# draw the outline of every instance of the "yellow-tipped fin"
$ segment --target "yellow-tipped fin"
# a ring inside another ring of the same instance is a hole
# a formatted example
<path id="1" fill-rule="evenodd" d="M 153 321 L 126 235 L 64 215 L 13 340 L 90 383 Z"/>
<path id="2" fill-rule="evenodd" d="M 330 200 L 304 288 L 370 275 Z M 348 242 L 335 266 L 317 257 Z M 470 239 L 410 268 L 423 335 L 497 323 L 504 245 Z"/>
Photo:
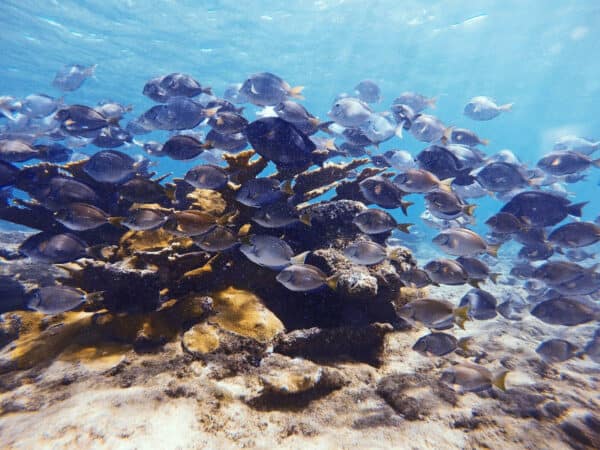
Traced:
<path id="1" fill-rule="evenodd" d="M 438 98 L 439 97 L 432 97 L 428 99 L 427 98 L 426 102 L 429 108 L 436 109 L 437 105 L 436 105 Z"/>
<path id="2" fill-rule="evenodd" d="M 600 159 L 597 159 L 592 161 L 592 165 L 596 166 L 594 167 L 599 167 L 600 169 Z"/>
<path id="3" fill-rule="evenodd" d="M 509 103 L 507 104 L 501 105 L 497 108 L 500 109 L 502 111 L 507 112 L 512 111 L 512 106 L 513 108 L 514 103 Z"/>
<path id="4" fill-rule="evenodd" d="M 500 372 L 496 373 L 493 377 L 491 381 L 492 385 L 504 391 L 506 390 L 506 378 L 509 372 L 508 370 L 501 370 Z"/>
<path id="5" fill-rule="evenodd" d="M 298 99 L 303 100 L 304 98 L 301 94 L 304 88 L 304 86 L 297 86 L 295 87 L 291 87 L 288 91 L 288 95 L 294 98 Z"/>
<path id="6" fill-rule="evenodd" d="M 415 224 L 409 223 L 399 223 L 401 224 L 397 224 L 396 228 L 400 231 L 407 234 L 410 234 L 410 227 L 414 225 Z"/>
<path id="7" fill-rule="evenodd" d="M 489 145 L 490 141 L 487 139 L 479 139 L 479 141 L 482 145 L 486 146 Z"/>
<path id="8" fill-rule="evenodd" d="M 252 224 L 248 223 L 243 225 L 242 225 L 238 231 L 238 237 L 242 237 L 248 235 L 252 226 Z"/>
<path id="9" fill-rule="evenodd" d="M 451 136 L 453 129 L 453 127 L 447 127 L 444 131 L 442 138 L 442 143 L 446 144 L 448 142 L 451 140 Z"/>
<path id="10" fill-rule="evenodd" d="M 280 188 L 281 191 L 289 195 L 294 195 L 294 191 L 292 187 L 291 180 L 286 180 Z"/>
<path id="11" fill-rule="evenodd" d="M 466 205 L 462 208 L 464 213 L 467 215 L 472 217 L 474 213 L 475 209 L 477 205 L 473 204 L 469 204 L 471 205 Z"/>
<path id="12" fill-rule="evenodd" d="M 124 219 L 124 217 L 109 217 L 107 220 L 108 223 L 115 226 L 121 226 Z"/>
<path id="13" fill-rule="evenodd" d="M 498 256 L 498 251 L 501 245 L 502 244 L 493 244 L 495 245 L 488 244 L 486 250 L 487 253 L 493 257 L 497 258 Z"/>
<path id="14" fill-rule="evenodd" d="M 401 201 L 401 210 L 403 211 L 404 215 L 407 215 L 407 212 L 408 208 L 414 204 L 413 202 L 405 201 Z"/>
<path id="15" fill-rule="evenodd" d="M 469 318 L 468 314 L 469 310 L 469 305 L 461 307 L 455 308 L 453 312 L 454 318 L 455 323 L 462 329 L 465 329 L 464 324 Z"/>
<path id="16" fill-rule="evenodd" d="M 307 226 L 311 227 L 312 225 L 312 221 L 311 223 L 312 217 L 308 214 L 301 214 L 298 218 L 300 222 Z"/>
<path id="17" fill-rule="evenodd" d="M 165 186 L 165 194 L 169 200 L 173 201 L 174 199 L 175 201 L 175 197 L 177 186 L 173 184 L 169 184 Z"/>
<path id="18" fill-rule="evenodd" d="M 337 288 L 337 283 L 340 275 L 338 274 L 336 274 L 326 279 L 326 283 L 329 288 L 333 290 L 336 290 Z"/>
<path id="19" fill-rule="evenodd" d="M 104 300 L 104 292 L 106 291 L 98 291 L 94 292 L 85 294 L 85 298 L 86 302 L 100 302 Z"/>
<path id="20" fill-rule="evenodd" d="M 320 120 L 318 118 L 314 117 L 309 117 L 308 122 L 312 125 L 316 127 L 318 127 L 320 123 Z"/>
<path id="21" fill-rule="evenodd" d="M 482 280 L 470 279 L 468 280 L 468 284 L 472 286 L 477 289 L 480 289 L 480 285 L 481 281 Z"/>
<path id="22" fill-rule="evenodd" d="M 490 273 L 489 277 L 492 282 L 492 283 L 497 284 L 498 280 L 498 278 L 502 275 L 499 273 Z"/>
<path id="23" fill-rule="evenodd" d="M 219 110 L 220 108 L 220 106 L 212 108 L 204 109 L 203 112 L 206 117 L 211 117 L 215 115 Z M 223 120 L 221 119 L 217 119 L 217 124 L 218 122 L 218 120 Z M 221 125 L 220 123 L 219 125 Z"/>
<path id="24" fill-rule="evenodd" d="M 236 210 L 230 212 L 223 215 L 216 219 L 216 223 L 219 225 L 226 225 L 233 222 L 239 213 L 239 212 L 236 208 Z"/>
<path id="25" fill-rule="evenodd" d="M 304 264 L 306 258 L 310 252 L 310 250 L 301 253 L 290 258 L 291 263 L 294 264 Z"/>

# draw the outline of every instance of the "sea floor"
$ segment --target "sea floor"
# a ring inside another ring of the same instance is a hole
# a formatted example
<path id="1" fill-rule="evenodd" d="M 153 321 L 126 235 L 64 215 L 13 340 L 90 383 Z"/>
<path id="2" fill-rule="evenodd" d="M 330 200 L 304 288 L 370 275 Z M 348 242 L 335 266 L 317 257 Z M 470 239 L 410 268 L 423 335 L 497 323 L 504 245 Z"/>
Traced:
<path id="1" fill-rule="evenodd" d="M 533 350 L 542 339 L 556 336 L 556 329 L 528 316 L 522 321 L 509 321 L 501 317 L 488 321 L 468 322 L 465 330 L 456 332 L 457 337 L 471 336 L 473 340 L 467 355 L 489 368 L 510 368 L 506 392 L 496 390 L 479 393 L 457 393 L 439 382 L 440 371 L 462 356 L 425 357 L 410 348 L 428 330 L 421 328 L 387 334 L 380 368 L 358 362 L 314 363 L 274 354 L 263 360 L 260 367 L 238 373 L 217 363 L 196 358 L 183 351 L 179 338 L 154 352 L 138 354 L 128 347 L 84 348 L 70 346 L 48 365 L 24 371 L 18 376 L 4 376 L 0 403 L 0 447 L 6 449 L 52 448 L 163 449 L 229 448 L 428 449 L 477 448 L 521 449 L 526 448 L 599 448 L 600 369 L 590 361 L 576 359 L 550 366 L 542 362 Z M 306 385 L 297 392 L 281 390 L 274 396 L 261 398 L 260 380 L 271 377 L 293 381 L 300 372 Z M 437 289 L 436 297 L 458 300 L 466 287 Z M 594 331 L 592 326 L 581 326 L 569 335 L 580 345 Z M 516 289 L 487 284 L 485 288 L 500 295 L 502 289 Z"/>

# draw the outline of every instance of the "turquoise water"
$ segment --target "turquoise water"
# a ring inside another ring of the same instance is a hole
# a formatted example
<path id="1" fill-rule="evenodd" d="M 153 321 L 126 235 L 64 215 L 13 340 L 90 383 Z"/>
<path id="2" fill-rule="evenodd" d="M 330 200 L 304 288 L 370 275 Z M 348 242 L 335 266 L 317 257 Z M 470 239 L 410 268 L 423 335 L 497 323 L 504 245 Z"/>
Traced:
<path id="1" fill-rule="evenodd" d="M 456 1 L 408 2 L 382 1 L 337 1 L 246 2 L 228 1 L 187 2 L 183 1 L 63 1 L 57 2 L 5 1 L 0 4 L 2 38 L 0 42 L 2 94 L 20 97 L 36 92 L 60 95 L 51 85 L 55 72 L 64 64 L 98 65 L 95 78 L 86 81 L 82 88 L 65 96 L 69 103 L 93 104 L 107 98 L 134 107 L 131 119 L 154 104 L 140 93 L 145 82 L 152 77 L 176 71 L 188 73 L 220 94 L 228 84 L 242 81 L 251 73 L 270 70 L 295 85 L 304 85 L 305 107 L 323 119 L 336 94 L 350 92 L 359 80 L 370 77 L 380 85 L 384 98 L 378 109 L 384 110 L 400 92 L 411 90 L 439 98 L 435 114 L 450 125 L 470 127 L 490 141 L 489 154 L 507 147 L 533 165 L 560 135 L 573 134 L 598 138 L 600 123 L 598 111 L 600 61 L 595 56 L 599 39 L 600 4 L 588 1 Z M 514 111 L 489 122 L 474 122 L 462 115 L 464 104 L 475 95 L 488 95 L 502 103 L 515 102 Z M 405 148 L 416 154 L 426 146 L 406 134 L 405 140 L 391 139 L 380 148 Z M 181 174 L 188 165 L 162 160 L 158 168 Z M 592 173 L 590 184 L 582 183 L 568 187 L 584 195 L 597 181 L 597 175 Z M 586 217 L 599 209 L 600 202 L 586 197 L 594 202 L 585 209 Z"/>

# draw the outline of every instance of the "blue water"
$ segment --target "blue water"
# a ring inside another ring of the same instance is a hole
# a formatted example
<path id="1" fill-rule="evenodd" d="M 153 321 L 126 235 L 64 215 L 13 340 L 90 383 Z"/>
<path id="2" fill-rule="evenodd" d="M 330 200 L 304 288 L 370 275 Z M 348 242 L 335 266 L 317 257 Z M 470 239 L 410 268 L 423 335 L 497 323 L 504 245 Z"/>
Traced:
<path id="1" fill-rule="evenodd" d="M 435 113 L 447 124 L 468 127 L 492 142 L 485 150 L 490 154 L 507 147 L 533 165 L 560 135 L 573 134 L 595 138 L 600 137 L 600 62 L 597 56 L 597 44 L 600 40 L 600 3 L 592 1 L 392 1 L 259 1 L 255 2 L 223 1 L 4 1 L 0 3 L 1 41 L 0 94 L 21 97 L 33 92 L 61 95 L 50 85 L 57 70 L 65 63 L 98 64 L 95 78 L 86 81 L 81 89 L 66 95 L 66 102 L 93 105 L 104 98 L 134 106 L 133 118 L 154 104 L 140 93 L 145 82 L 152 77 L 176 71 L 188 73 L 220 94 L 228 84 L 242 81 L 253 72 L 272 71 L 294 85 L 304 85 L 305 107 L 323 119 L 337 93 L 350 91 L 359 80 L 370 77 L 381 86 L 384 98 L 378 108 L 385 110 L 397 94 L 408 89 L 439 98 Z M 515 102 L 514 111 L 489 122 L 474 122 L 461 114 L 465 103 L 475 95 L 487 95 L 502 103 Z M 599 174 L 592 172 L 589 182 L 569 186 L 579 200 L 592 200 L 585 210 L 585 218 L 592 218 L 600 209 L 600 201 L 590 194 Z M 384 144 L 380 149 L 405 148 L 416 154 L 426 146 L 407 134 L 404 140 L 394 139 Z M 182 174 L 189 165 L 161 160 L 158 169 Z M 501 204 L 486 199 L 477 214 L 482 221 Z M 254 107 L 248 107 L 248 117 L 252 120 Z"/>

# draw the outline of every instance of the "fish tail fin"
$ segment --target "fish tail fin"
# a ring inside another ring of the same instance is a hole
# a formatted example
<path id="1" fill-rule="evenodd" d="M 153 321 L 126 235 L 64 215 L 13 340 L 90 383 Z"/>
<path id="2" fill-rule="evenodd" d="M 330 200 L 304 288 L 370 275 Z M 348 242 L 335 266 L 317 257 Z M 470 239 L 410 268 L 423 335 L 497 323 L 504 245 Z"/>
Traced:
<path id="1" fill-rule="evenodd" d="M 468 336 L 462 338 L 458 340 L 457 344 L 459 348 L 466 352 L 470 352 L 471 350 L 471 345 L 473 341 L 474 340 L 472 336 Z"/>
<path id="2" fill-rule="evenodd" d="M 210 86 L 206 86 L 201 89 L 201 90 L 202 93 L 213 96 L 214 94 L 211 87 Z"/>
<path id="3" fill-rule="evenodd" d="M 218 218 L 217 217 L 216 223 L 219 225 L 226 225 L 230 223 L 237 217 L 239 213 L 237 209 L 235 210 L 230 212 L 223 215 Z"/>
<path id="4" fill-rule="evenodd" d="M 474 211 L 475 210 L 477 205 L 473 204 L 469 204 L 471 205 L 465 205 L 463 208 L 463 212 L 467 215 L 471 217 L 473 217 Z"/>
<path id="5" fill-rule="evenodd" d="M 600 168 L 600 159 L 597 159 L 592 161 L 592 165 L 594 165 L 596 167 Z"/>
<path id="6" fill-rule="evenodd" d="M 284 193 L 290 195 L 294 195 L 294 191 L 292 186 L 292 182 L 291 180 L 287 180 L 281 185 L 280 190 Z"/>
<path id="7" fill-rule="evenodd" d="M 306 258 L 310 252 L 310 250 L 303 252 L 290 258 L 290 262 L 293 264 L 304 264 Z"/>
<path id="8" fill-rule="evenodd" d="M 505 112 L 509 112 L 512 111 L 512 110 L 514 103 L 506 103 L 508 104 L 501 105 L 497 108 L 500 110 Z"/>
<path id="9" fill-rule="evenodd" d="M 394 133 L 398 138 L 403 139 L 403 131 L 404 121 L 403 121 L 399 123 L 394 132 Z"/>
<path id="10" fill-rule="evenodd" d="M 94 77 L 95 79 L 95 72 L 98 65 L 96 64 L 94 64 L 89 67 L 85 69 L 85 75 L 89 77 Z"/>
<path id="11" fill-rule="evenodd" d="M 301 94 L 304 88 L 304 86 L 296 86 L 288 89 L 288 95 L 292 97 L 293 98 L 303 100 L 304 98 Z"/>
<path id="12" fill-rule="evenodd" d="M 482 145 L 486 146 L 489 145 L 490 141 L 489 139 L 479 139 L 479 141 Z"/>
<path id="13" fill-rule="evenodd" d="M 408 208 L 414 204 L 413 202 L 405 201 L 401 201 L 401 209 L 405 216 L 407 213 Z"/>
<path id="14" fill-rule="evenodd" d="M 165 187 L 165 194 L 169 200 L 174 201 L 176 197 L 176 195 L 177 185 L 173 184 L 167 184 Z"/>
<path id="15" fill-rule="evenodd" d="M 132 104 L 130 104 L 128 105 L 123 107 L 123 108 L 125 112 L 129 112 L 133 111 L 134 108 Z"/>
<path id="16" fill-rule="evenodd" d="M 312 221 L 311 223 L 312 218 L 310 214 L 301 214 L 298 218 L 300 222 L 307 226 L 311 227 L 312 225 Z"/>
<path id="17" fill-rule="evenodd" d="M 498 279 L 501 275 L 501 273 L 490 273 L 489 277 L 492 282 L 492 283 L 497 284 L 498 280 Z"/>
<path id="18" fill-rule="evenodd" d="M 109 217 L 107 220 L 107 222 L 114 226 L 121 226 L 124 219 L 124 217 Z"/>
<path id="19" fill-rule="evenodd" d="M 219 106 L 211 108 L 203 109 L 203 114 L 207 117 L 211 117 L 213 116 L 219 111 L 220 107 L 221 106 Z"/>
<path id="20" fill-rule="evenodd" d="M 323 122 L 321 122 L 319 121 L 317 125 L 316 125 L 319 130 L 331 135 L 333 132 L 329 129 L 329 125 L 330 126 L 336 122 L 331 121 Z"/>
<path id="21" fill-rule="evenodd" d="M 582 208 L 589 202 L 585 201 L 587 202 L 583 202 L 571 205 L 568 208 L 568 214 L 577 217 L 581 217 L 582 215 Z"/>
<path id="22" fill-rule="evenodd" d="M 544 177 L 535 177 L 527 180 L 527 184 L 530 186 L 535 187 L 540 186 L 544 180 Z"/>
<path id="23" fill-rule="evenodd" d="M 94 291 L 96 292 L 87 293 L 86 296 L 86 302 L 90 302 L 93 303 L 98 302 L 102 302 L 104 299 L 104 295 L 105 291 Z"/>
<path id="24" fill-rule="evenodd" d="M 406 234 L 410 234 L 410 227 L 414 225 L 415 224 L 409 223 L 399 223 L 401 224 L 397 224 L 396 229 Z"/>
<path id="25" fill-rule="evenodd" d="M 498 251 L 501 245 L 502 244 L 487 244 L 486 253 L 495 258 L 499 257 L 498 256 Z"/>
<path id="26" fill-rule="evenodd" d="M 340 274 L 336 274 L 331 276 L 326 279 L 326 283 L 327 285 L 330 289 L 335 291 L 337 289 L 337 285 Z"/>
<path id="27" fill-rule="evenodd" d="M 427 106 L 433 109 L 436 109 L 437 105 L 437 102 L 439 98 L 437 95 L 426 100 L 426 104 L 429 105 Z"/>
<path id="28" fill-rule="evenodd" d="M 469 320 L 469 316 L 468 315 L 469 311 L 469 307 L 467 304 L 466 306 L 455 308 L 454 313 L 453 311 L 454 316 L 454 320 L 457 325 L 462 329 L 465 329 L 464 323 Z"/>
<path id="29" fill-rule="evenodd" d="M 470 285 L 477 289 L 480 289 L 480 286 L 481 280 L 474 279 L 470 279 L 466 282 Z"/>
<path id="30" fill-rule="evenodd" d="M 447 144 L 451 139 L 451 135 L 454 128 L 455 127 L 450 126 L 450 127 L 445 128 L 443 135 L 441 139 L 441 140 L 443 144 Z"/>
<path id="31" fill-rule="evenodd" d="M 451 186 L 452 182 L 456 179 L 453 177 L 449 178 L 447 178 L 443 180 L 441 180 L 438 186 L 441 190 L 447 192 L 451 192 L 452 190 Z"/>
<path id="32" fill-rule="evenodd" d="M 506 390 L 506 378 L 509 372 L 508 370 L 501 370 L 493 376 L 491 381 L 492 385 L 504 391 Z"/>
<path id="33" fill-rule="evenodd" d="M 308 121 L 312 126 L 317 127 L 320 125 L 320 120 L 318 118 L 314 117 L 310 117 L 309 116 Z"/>

